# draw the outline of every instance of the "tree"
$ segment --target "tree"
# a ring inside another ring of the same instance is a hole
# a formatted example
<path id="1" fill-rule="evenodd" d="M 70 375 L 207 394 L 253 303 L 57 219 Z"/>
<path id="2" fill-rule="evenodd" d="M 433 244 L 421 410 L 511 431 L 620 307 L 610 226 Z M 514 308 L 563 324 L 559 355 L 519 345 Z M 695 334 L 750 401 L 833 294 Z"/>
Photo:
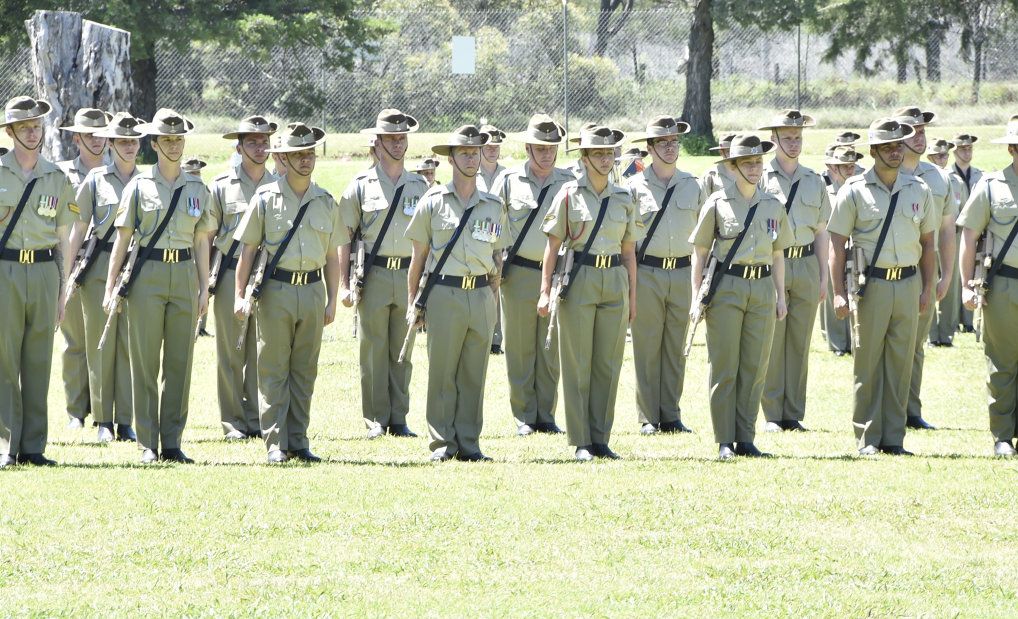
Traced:
<path id="1" fill-rule="evenodd" d="M 593 54 L 597 56 L 604 56 L 610 40 L 622 30 L 631 14 L 635 0 L 600 0 L 600 12 L 598 13 Z"/>
<path id="2" fill-rule="evenodd" d="M 1007 3 L 1014 7 L 1016 3 L 1003 0 L 958 0 L 960 17 L 963 21 L 961 45 L 966 58 L 973 64 L 973 74 L 971 96 L 972 104 L 978 103 L 980 86 L 984 73 L 984 47 L 992 38 L 998 34 L 1003 20 L 1001 19 L 1005 12 Z"/>
<path id="3" fill-rule="evenodd" d="M 713 60 L 714 34 L 714 25 L 712 13 L 712 0 L 695 0 L 694 13 L 689 38 L 689 59 L 686 66 L 686 89 L 682 117 L 691 127 L 691 136 L 698 137 L 708 142 L 713 142 L 713 127 L 711 115 L 711 93 L 710 88 Z"/>
<path id="4" fill-rule="evenodd" d="M 258 49 L 266 58 L 275 48 L 290 46 L 312 46 L 322 49 L 331 66 L 351 67 L 361 49 L 370 49 L 370 43 L 384 27 L 378 22 L 358 16 L 355 12 L 362 7 L 362 0 L 291 0 L 287 2 L 272 0 L 205 2 L 198 0 L 154 0 L 142 3 L 129 0 L 61 0 L 58 7 L 48 0 L 0 0 L 0 11 L 5 17 L 5 24 L 21 24 L 37 9 L 65 10 L 78 12 L 88 19 L 131 31 L 131 60 L 134 88 L 132 114 L 150 119 L 156 110 L 156 43 L 164 43 L 182 49 L 196 42 L 214 41 L 225 45 L 245 45 L 245 49 Z M 21 49 L 29 44 L 24 28 L 2 28 L 0 32 L 0 52 Z"/>

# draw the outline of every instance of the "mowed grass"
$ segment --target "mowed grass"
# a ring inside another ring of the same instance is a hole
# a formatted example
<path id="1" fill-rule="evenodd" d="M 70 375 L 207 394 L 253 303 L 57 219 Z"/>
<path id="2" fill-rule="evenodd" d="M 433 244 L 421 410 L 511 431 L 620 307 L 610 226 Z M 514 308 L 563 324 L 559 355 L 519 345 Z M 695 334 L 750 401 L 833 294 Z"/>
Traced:
<path id="1" fill-rule="evenodd" d="M 1017 465 L 990 458 L 982 350 L 971 335 L 959 335 L 953 349 L 927 349 L 924 415 L 942 430 L 909 434 L 905 445 L 919 457 L 858 459 L 851 428 L 852 361 L 829 354 L 817 331 L 813 340 L 806 434 L 759 434 L 757 444 L 778 458 L 717 463 L 707 404 L 706 352 L 701 335 L 688 361 L 682 408 L 693 435 L 644 437 L 638 434 L 631 349 L 627 346 L 612 444 L 625 460 L 575 465 L 564 437 L 515 437 L 503 357 L 490 357 L 482 447 L 496 462 L 427 464 L 425 337 L 417 338 L 410 424 L 422 438 L 365 440 L 360 411 L 358 358 L 350 311 L 343 310 L 325 333 L 310 429 L 312 448 L 329 461 L 317 466 L 267 467 L 263 443 L 224 444 L 216 407 L 214 339 L 202 338 L 197 344 L 184 449 L 198 465 L 141 467 L 134 444 L 97 445 L 92 427 L 78 433 L 65 429 L 58 342 L 50 392 L 50 455 L 63 465 L 52 469 L 21 467 L 0 472 L 0 615 L 691 616 L 1014 616 L 1018 609 L 1018 572 L 1014 568 Z M 364 161 L 320 161 L 318 181 L 336 195 Z M 981 168 L 1000 168 L 984 162 L 994 150 L 976 150 Z M 711 161 L 702 157 L 683 167 L 698 172 Z M 221 154 L 210 172 L 226 167 Z"/>

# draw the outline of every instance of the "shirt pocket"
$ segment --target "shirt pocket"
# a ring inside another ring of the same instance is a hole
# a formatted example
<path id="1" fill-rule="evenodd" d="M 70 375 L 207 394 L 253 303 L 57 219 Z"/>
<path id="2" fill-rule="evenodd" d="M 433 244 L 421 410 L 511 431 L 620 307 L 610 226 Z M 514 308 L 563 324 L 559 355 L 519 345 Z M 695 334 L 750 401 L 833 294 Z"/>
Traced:
<path id="1" fill-rule="evenodd" d="M 450 241 L 459 223 L 459 218 L 452 214 L 447 212 L 440 211 L 434 213 L 431 220 L 432 242 L 432 248 L 436 250 L 444 250 Z"/>
<path id="2" fill-rule="evenodd" d="M 608 239 L 615 241 L 620 241 L 624 236 L 626 227 L 628 223 L 629 215 L 625 207 L 620 204 L 611 204 L 607 207 L 608 211 L 602 225 L 603 235 Z"/>
<path id="3" fill-rule="evenodd" d="M 508 215 L 509 220 L 514 223 L 526 220 L 536 207 L 536 201 L 526 198 L 522 198 L 512 197 L 509 204 Z"/>
<path id="4" fill-rule="evenodd" d="M 855 232 L 859 234 L 865 234 L 873 232 L 879 228 L 883 220 L 883 214 L 876 204 L 861 197 L 858 202 L 855 226 Z"/>
<path id="5" fill-rule="evenodd" d="M 264 235 L 266 245 L 274 247 L 279 245 L 290 229 L 290 221 L 285 215 L 284 211 L 276 211 L 267 207 L 264 222 Z"/>
<path id="6" fill-rule="evenodd" d="M 718 230 L 720 238 L 727 240 L 735 239 L 743 231 L 743 222 L 733 214 L 725 214 L 718 212 Z"/>
<path id="7" fill-rule="evenodd" d="M 819 194 L 815 195 L 806 194 L 802 196 L 800 201 L 796 219 L 797 224 L 804 225 L 814 230 L 819 226 L 820 218 L 821 198 Z"/>
<path id="8" fill-rule="evenodd" d="M 315 238 L 319 241 L 321 251 L 323 255 L 328 252 L 330 239 L 334 229 L 334 223 L 328 212 L 319 209 L 315 209 L 307 214 L 308 222 L 309 227 L 313 230 Z"/>
<path id="9" fill-rule="evenodd" d="M 137 222 L 136 227 L 148 234 L 152 234 L 161 221 L 163 216 L 163 205 L 158 196 L 154 196 L 143 194 L 139 194 L 136 214 Z"/>
<path id="10" fill-rule="evenodd" d="M 1010 227 L 1018 218 L 1018 206 L 1012 196 L 1008 195 L 999 197 L 994 196 L 990 208 L 990 212 L 991 220 L 998 225 Z"/>

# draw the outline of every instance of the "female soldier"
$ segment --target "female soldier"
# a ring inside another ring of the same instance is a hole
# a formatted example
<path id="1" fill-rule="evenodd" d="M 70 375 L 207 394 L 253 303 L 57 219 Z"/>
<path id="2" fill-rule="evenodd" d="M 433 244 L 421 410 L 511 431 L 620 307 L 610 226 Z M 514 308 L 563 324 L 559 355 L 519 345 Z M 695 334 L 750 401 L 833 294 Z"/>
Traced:
<path id="1" fill-rule="evenodd" d="M 605 127 L 595 127 L 581 135 L 578 148 L 582 152 L 583 171 L 576 179 L 565 184 L 556 196 L 544 221 L 543 230 L 548 236 L 543 262 L 542 287 L 537 310 L 542 317 L 548 315 L 552 293 L 561 297 L 561 314 L 558 321 L 560 360 L 569 445 L 576 446 L 575 459 L 588 462 L 595 456 L 615 459 L 619 457 L 608 446 L 614 415 L 614 407 L 623 358 L 627 325 L 635 317 L 637 272 L 635 245 L 642 227 L 630 191 L 611 182 L 609 178 L 614 166 L 615 150 L 623 141 L 624 133 Z M 562 243 L 575 254 L 567 300 L 560 290 L 552 291 L 552 278 Z"/>
<path id="2" fill-rule="evenodd" d="M 194 340 L 193 335 L 199 315 L 206 312 L 208 301 L 209 251 L 208 234 L 217 228 L 208 211 L 210 195 L 200 178 L 180 170 L 186 137 L 194 131 L 194 124 L 173 110 L 161 108 L 150 123 L 138 125 L 137 131 L 152 137 L 152 145 L 157 155 L 157 165 L 133 178 L 124 189 L 115 223 L 118 232 L 109 265 L 104 305 L 112 312 L 118 276 L 132 239 L 140 248 L 139 257 L 149 245 L 155 248 L 144 263 L 135 262 L 131 292 L 126 301 L 134 410 L 139 444 L 143 450 L 142 463 L 151 463 L 159 459 L 183 463 L 194 462 L 179 449 L 186 422 Z M 162 394 L 156 393 L 161 370 Z"/>
<path id="3" fill-rule="evenodd" d="M 767 365 L 776 321 L 786 316 L 783 250 L 793 244 L 793 238 L 782 201 L 757 187 L 763 173 L 762 156 L 774 148 L 774 143 L 749 135 L 738 135 L 733 138 L 728 156 L 721 160 L 734 182 L 725 184 L 707 199 L 690 240 L 694 246 L 692 276 L 693 298 L 697 300 L 709 251 L 718 262 L 704 302 L 710 308 L 706 315 L 711 414 L 716 441 L 719 445 L 719 460 L 729 460 L 736 455 L 764 456 L 753 443 Z"/>

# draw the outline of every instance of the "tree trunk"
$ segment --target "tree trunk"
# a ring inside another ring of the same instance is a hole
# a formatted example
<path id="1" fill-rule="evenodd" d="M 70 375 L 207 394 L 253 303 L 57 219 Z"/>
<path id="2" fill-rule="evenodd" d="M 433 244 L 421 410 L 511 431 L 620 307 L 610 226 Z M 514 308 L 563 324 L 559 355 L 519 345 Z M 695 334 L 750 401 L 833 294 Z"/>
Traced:
<path id="1" fill-rule="evenodd" d="M 713 68 L 714 34 L 711 7 L 711 0 L 696 0 L 689 41 L 689 59 L 686 72 L 686 89 L 682 117 L 691 127 L 691 135 L 701 137 L 713 142 L 713 128 L 711 116 L 711 76 Z"/>
<path id="2" fill-rule="evenodd" d="M 154 43 L 149 43 L 144 51 L 144 57 L 132 61 L 132 76 L 135 96 L 132 100 L 131 110 L 132 114 L 147 121 L 152 119 L 157 110 L 156 91 L 156 85 L 157 69 Z M 142 145 L 139 155 L 141 162 L 151 163 L 155 162 L 155 154 L 148 140 L 142 140 Z"/>
<path id="3" fill-rule="evenodd" d="M 32 52 L 31 62 L 37 94 L 54 106 L 49 118 L 54 127 L 70 124 L 76 111 L 84 107 L 93 107 L 113 111 L 127 110 L 131 99 L 130 32 L 85 20 L 78 13 L 59 11 L 36 11 L 32 18 L 26 21 Z M 72 142 L 56 128 L 46 131 L 42 151 L 43 156 L 53 161 L 65 160 L 78 155 Z"/>
<path id="4" fill-rule="evenodd" d="M 941 79 L 941 48 L 944 32 L 939 23 L 931 22 L 927 28 L 925 45 L 926 67 L 927 80 L 931 83 L 938 83 Z"/>
<path id="5" fill-rule="evenodd" d="M 622 28 L 627 20 L 634 6 L 634 0 L 600 0 L 600 9 L 597 20 L 593 55 L 601 57 L 606 53 L 609 42 Z M 621 8 L 621 12 L 615 24 L 611 25 L 612 15 Z"/>
<path id="6" fill-rule="evenodd" d="M 979 95 L 980 87 L 983 75 L 983 43 L 981 40 L 973 43 L 973 77 L 971 103 L 976 105 L 979 100 Z"/>
<path id="7" fill-rule="evenodd" d="M 897 83 L 902 84 L 907 81 L 908 56 L 907 49 L 900 49 L 895 52 L 896 70 L 896 79 Z"/>

